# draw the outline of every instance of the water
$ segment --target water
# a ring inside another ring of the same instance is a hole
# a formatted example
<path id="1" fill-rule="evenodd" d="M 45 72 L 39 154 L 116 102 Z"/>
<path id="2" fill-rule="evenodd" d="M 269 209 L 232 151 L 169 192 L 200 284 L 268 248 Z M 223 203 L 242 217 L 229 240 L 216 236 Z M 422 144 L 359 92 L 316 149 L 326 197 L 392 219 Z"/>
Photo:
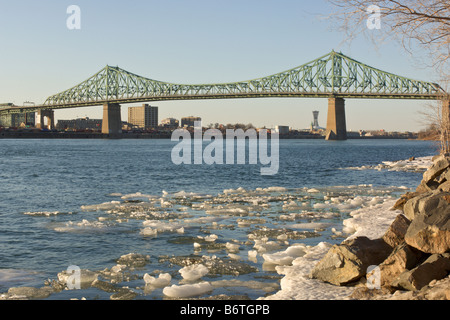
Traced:
<path id="1" fill-rule="evenodd" d="M 124 276 L 113 285 L 131 287 L 139 299 L 165 299 L 162 288 L 149 288 L 143 279 L 144 274 L 169 273 L 172 277 L 170 285 L 185 284 L 179 272 L 188 257 L 209 266 L 210 272 L 201 279 L 213 283 L 214 290 L 201 294 L 200 298 L 222 295 L 254 299 L 276 291 L 280 277 L 264 259 L 262 254 L 283 251 L 291 244 L 314 245 L 321 241 L 334 242 L 342 240 L 338 232 L 350 211 L 366 205 L 375 197 L 377 201 L 396 196 L 417 185 L 421 178 L 421 172 L 377 170 L 350 170 L 345 168 L 379 164 L 384 161 L 394 161 L 432 155 L 436 149 L 431 142 L 402 140 L 351 140 L 340 142 L 316 140 L 280 140 L 280 166 L 277 176 L 260 176 L 261 165 L 174 165 L 171 160 L 171 151 L 175 143 L 168 140 L 0 140 L 0 244 L 0 293 L 13 286 L 43 286 L 46 279 L 56 279 L 58 273 L 73 265 L 96 272 L 112 268 L 123 254 L 136 253 L 149 256 L 149 262 L 138 268 L 126 266 Z M 93 299 L 108 299 L 112 294 L 95 288 L 54 293 L 48 299 L 88 298 Z M 318 226 L 306 228 L 304 223 L 322 223 Z M 257 252 L 256 259 L 249 258 L 248 251 Z M 216 241 L 206 241 L 205 236 L 217 236 Z M 104 273 L 99 279 L 112 282 Z M 236 244 L 239 250 L 229 250 Z M 335 198 L 335 207 L 329 201 Z"/>

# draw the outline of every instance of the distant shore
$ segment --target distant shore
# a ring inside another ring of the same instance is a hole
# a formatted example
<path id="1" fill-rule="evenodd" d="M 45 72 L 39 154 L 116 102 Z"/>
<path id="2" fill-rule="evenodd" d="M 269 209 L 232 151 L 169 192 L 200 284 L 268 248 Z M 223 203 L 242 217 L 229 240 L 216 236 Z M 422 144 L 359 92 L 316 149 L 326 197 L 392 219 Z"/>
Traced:
<path id="1" fill-rule="evenodd" d="M 106 139 L 110 138 L 123 139 L 171 139 L 171 132 L 147 133 L 124 133 L 113 135 L 91 132 L 52 132 L 50 131 L 46 132 L 6 131 L 0 131 L 0 139 Z M 346 139 L 409 139 L 415 140 L 417 139 L 405 136 L 389 135 L 391 136 L 360 136 L 348 135 Z M 323 139 L 326 137 L 316 134 L 311 134 L 307 135 L 280 135 L 279 139 Z"/>

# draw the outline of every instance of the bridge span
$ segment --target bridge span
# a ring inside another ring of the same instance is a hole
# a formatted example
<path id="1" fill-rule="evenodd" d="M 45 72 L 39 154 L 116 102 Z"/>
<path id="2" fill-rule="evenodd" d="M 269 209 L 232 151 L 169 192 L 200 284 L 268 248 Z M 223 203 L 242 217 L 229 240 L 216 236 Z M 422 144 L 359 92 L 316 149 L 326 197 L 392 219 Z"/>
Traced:
<path id="1" fill-rule="evenodd" d="M 41 125 L 47 117 L 49 125 L 53 126 L 54 119 L 53 110 L 60 109 L 103 105 L 103 117 L 102 132 L 106 134 L 116 134 L 121 132 L 121 104 L 142 102 L 177 100 L 215 99 L 261 98 L 273 97 L 280 98 L 288 97 L 293 98 L 307 97 L 328 99 L 328 109 L 326 139 L 331 140 L 346 140 L 345 99 L 404 99 L 443 100 L 449 109 L 448 95 L 438 84 L 429 82 L 410 79 L 377 69 L 353 59 L 343 54 L 332 51 L 328 54 L 295 68 L 272 75 L 251 80 L 230 83 L 208 84 L 177 84 L 150 79 L 132 73 L 118 67 L 107 66 L 86 80 L 71 88 L 47 98 L 42 105 L 4 108 L 0 109 L 0 113 L 12 113 L 37 112 Z"/>

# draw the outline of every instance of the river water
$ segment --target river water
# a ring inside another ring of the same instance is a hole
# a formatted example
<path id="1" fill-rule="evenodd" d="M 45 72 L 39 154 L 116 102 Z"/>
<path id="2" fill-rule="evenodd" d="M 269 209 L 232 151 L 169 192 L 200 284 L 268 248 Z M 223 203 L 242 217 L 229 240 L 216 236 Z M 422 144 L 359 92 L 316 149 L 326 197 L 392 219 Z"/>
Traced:
<path id="1" fill-rule="evenodd" d="M 432 142 L 403 140 L 358 140 L 336 141 L 310 140 L 280 140 L 278 173 L 274 175 L 260 175 L 260 164 L 210 165 L 175 165 L 171 159 L 171 152 L 176 143 L 168 140 L 0 140 L 0 294 L 15 286 L 42 287 L 47 279 L 57 279 L 57 275 L 72 265 L 98 273 L 98 279 L 133 291 L 136 299 L 163 299 L 182 294 L 187 285 L 207 283 L 209 287 L 193 295 L 198 298 L 219 297 L 254 299 L 279 291 L 280 276 L 273 267 L 279 264 L 290 264 L 292 257 L 281 254 L 285 249 L 298 245 L 293 257 L 307 247 L 322 242 L 336 243 L 345 238 L 342 222 L 354 210 L 370 206 L 398 196 L 419 184 L 422 173 L 416 170 L 392 170 L 378 166 L 384 162 L 431 156 L 437 151 Z M 92 287 L 79 290 L 66 290 L 51 295 L 46 299 L 109 299 L 113 293 Z M 150 276 L 156 278 L 161 274 L 170 276 L 170 282 L 158 287 L 145 282 Z M 118 258 L 131 254 L 146 260 L 140 265 Z M 190 269 L 179 270 L 191 264 L 207 267 Z M 201 273 L 201 279 L 193 279 L 196 271 Z"/>

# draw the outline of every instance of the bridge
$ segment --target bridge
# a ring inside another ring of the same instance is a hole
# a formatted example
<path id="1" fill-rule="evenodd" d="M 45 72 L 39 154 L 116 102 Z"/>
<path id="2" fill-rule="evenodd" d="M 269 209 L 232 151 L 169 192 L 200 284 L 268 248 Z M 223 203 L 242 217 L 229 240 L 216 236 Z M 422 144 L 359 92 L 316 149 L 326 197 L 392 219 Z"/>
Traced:
<path id="1" fill-rule="evenodd" d="M 37 112 L 43 125 L 45 116 L 49 119 L 50 126 L 53 125 L 53 110 L 58 109 L 103 105 L 103 123 L 102 132 L 106 134 L 116 134 L 121 132 L 121 119 L 120 112 L 121 104 L 156 101 L 206 99 L 222 99 L 282 97 L 301 98 L 299 97 L 328 98 L 327 134 L 326 138 L 330 140 L 346 140 L 345 99 L 352 98 L 375 99 L 415 99 L 434 100 L 443 99 L 445 92 L 438 84 L 410 79 L 377 69 L 353 59 L 343 54 L 332 51 L 332 52 L 300 66 L 277 74 L 251 80 L 230 83 L 208 84 L 178 84 L 154 80 L 134 74 L 118 67 L 107 66 L 83 82 L 65 91 L 48 97 L 42 105 L 21 107 L 12 107 L 0 109 L 0 113 L 12 113 Z"/>

